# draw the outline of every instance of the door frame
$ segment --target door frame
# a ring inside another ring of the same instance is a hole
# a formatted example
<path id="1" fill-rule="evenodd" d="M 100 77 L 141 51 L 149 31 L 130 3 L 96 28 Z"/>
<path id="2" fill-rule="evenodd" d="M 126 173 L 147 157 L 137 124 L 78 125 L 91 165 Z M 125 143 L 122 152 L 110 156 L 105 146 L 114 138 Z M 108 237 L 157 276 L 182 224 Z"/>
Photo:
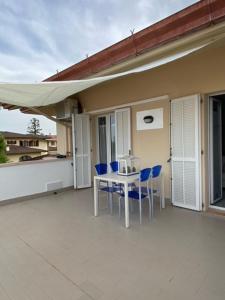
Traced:
<path id="1" fill-rule="evenodd" d="M 98 122 L 99 118 L 104 117 L 106 117 L 106 134 L 107 152 L 107 163 L 108 167 L 111 161 L 111 132 L 110 128 L 111 122 L 110 118 L 113 113 L 115 118 L 115 111 L 113 112 L 107 113 L 99 115 L 96 115 L 96 140 L 97 160 L 98 164 L 100 162 L 99 153 L 99 131 Z"/>
<path id="2" fill-rule="evenodd" d="M 131 155 L 132 148 L 131 147 L 131 140 L 132 136 L 131 127 L 131 108 L 129 107 L 123 107 L 125 108 L 117 109 L 114 111 L 115 115 L 115 141 L 116 145 L 115 143 L 116 156 L 116 160 L 117 160 L 121 157 L 118 157 L 117 139 L 118 138 L 117 133 L 118 133 L 117 128 L 117 112 L 124 112 L 122 111 L 127 112 L 127 111 L 129 112 L 128 115 L 128 127 L 129 137 L 128 141 L 129 155 Z"/>
<path id="3" fill-rule="evenodd" d="M 210 96 L 209 99 L 209 152 L 210 162 L 209 167 L 210 187 L 210 200 L 209 198 L 210 205 L 214 205 L 217 202 L 221 200 L 222 199 L 219 199 L 215 200 L 215 203 L 212 203 L 212 201 L 214 197 L 214 160 L 213 141 L 213 121 L 212 116 L 213 104 L 214 100 L 216 102 L 221 102 L 218 100 L 213 98 L 213 96 Z M 222 131 L 221 108 L 220 110 L 220 121 L 219 119 L 220 127 L 220 152 L 221 164 L 222 162 Z M 221 197 L 222 195 L 222 163 L 220 167 L 221 181 Z"/>
<path id="4" fill-rule="evenodd" d="M 225 211 L 225 208 L 223 207 L 216 206 L 212 204 L 211 205 L 212 187 L 212 180 L 213 180 L 211 172 L 211 156 L 212 154 L 210 150 L 211 146 L 210 141 L 211 140 L 210 135 L 211 134 L 210 129 L 211 126 L 209 121 L 211 117 L 210 116 L 210 98 L 213 97 L 221 95 L 225 95 L 225 90 L 223 91 L 216 92 L 208 94 L 207 94 L 206 98 L 207 102 L 207 116 L 208 120 L 207 133 L 208 142 L 207 140 L 208 154 L 207 162 L 208 166 L 208 181 L 207 179 L 208 185 L 208 196 L 209 194 L 208 203 L 208 207 L 214 209 L 218 210 Z"/>
<path id="5" fill-rule="evenodd" d="M 106 117 L 106 124 L 107 144 L 107 162 L 108 166 L 111 161 L 111 126 L 110 128 L 111 122 L 111 118 L 110 120 L 111 115 L 114 115 L 115 123 L 115 160 L 118 160 L 117 149 L 117 122 L 117 112 L 129 112 L 128 115 L 128 127 L 129 137 L 128 141 L 129 153 L 131 153 L 131 134 L 132 136 L 131 129 L 131 108 L 129 107 L 122 107 L 124 108 L 114 110 L 109 112 L 107 112 L 97 115 L 95 115 L 95 119 L 96 145 L 96 153 L 97 161 L 99 164 L 99 137 L 98 122 L 99 118 L 104 117 Z"/>

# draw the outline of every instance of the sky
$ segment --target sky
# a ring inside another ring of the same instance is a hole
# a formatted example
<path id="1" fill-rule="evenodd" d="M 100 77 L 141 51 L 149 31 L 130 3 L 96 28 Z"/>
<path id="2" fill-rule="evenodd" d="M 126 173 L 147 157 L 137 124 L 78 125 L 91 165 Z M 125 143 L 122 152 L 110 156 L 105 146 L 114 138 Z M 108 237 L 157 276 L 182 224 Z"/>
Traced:
<path id="1" fill-rule="evenodd" d="M 62 70 L 71 65 L 105 48 L 130 35 L 130 30 L 138 31 L 186 7 L 198 1 L 195 0 L 28 0 L 0 0 L 0 82 L 26 82 L 30 83 L 39 82 L 55 73 Z M 33 116 L 23 114 L 18 111 L 8 111 L 0 109 L 0 131 L 11 131 L 24 133 L 26 132 L 29 121 Z M 43 117 L 38 117 L 44 134 L 55 133 L 55 123 Z"/>

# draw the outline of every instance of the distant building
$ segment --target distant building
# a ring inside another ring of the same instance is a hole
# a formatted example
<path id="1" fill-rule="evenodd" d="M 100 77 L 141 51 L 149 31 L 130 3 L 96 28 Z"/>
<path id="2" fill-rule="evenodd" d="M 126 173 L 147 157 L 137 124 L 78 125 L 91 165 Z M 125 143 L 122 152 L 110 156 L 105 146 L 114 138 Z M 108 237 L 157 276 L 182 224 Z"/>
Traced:
<path id="1" fill-rule="evenodd" d="M 47 151 L 42 149 L 38 149 L 24 146 L 12 145 L 7 145 L 6 150 L 7 156 L 9 160 L 9 162 L 19 162 L 36 159 L 41 159 L 42 157 L 47 155 Z"/>
<path id="2" fill-rule="evenodd" d="M 55 135 L 50 135 L 46 136 L 47 145 L 48 149 L 48 153 L 51 154 L 56 154 L 57 152 L 57 136 Z"/>
<path id="3" fill-rule="evenodd" d="M 40 160 L 43 156 L 47 156 L 49 154 L 53 155 L 57 153 L 57 139 L 55 135 L 42 135 L 24 134 L 5 131 L 0 132 L 4 136 L 7 146 L 7 155 L 10 162 L 16 162 L 34 159 L 34 158 L 38 159 L 39 156 Z"/>

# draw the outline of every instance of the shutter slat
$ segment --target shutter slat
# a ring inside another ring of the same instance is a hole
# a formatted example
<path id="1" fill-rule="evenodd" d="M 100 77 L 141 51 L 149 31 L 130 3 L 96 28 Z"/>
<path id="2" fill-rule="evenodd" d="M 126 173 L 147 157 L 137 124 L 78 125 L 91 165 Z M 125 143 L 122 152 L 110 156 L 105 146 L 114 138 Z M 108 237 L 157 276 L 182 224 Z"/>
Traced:
<path id="1" fill-rule="evenodd" d="M 199 148 L 200 140 L 199 111 L 199 96 L 195 95 L 174 100 L 171 103 L 171 114 L 172 122 L 171 131 L 172 161 L 171 159 L 172 167 L 172 201 L 174 205 L 196 210 L 200 210 L 200 186 L 200 146 Z"/>

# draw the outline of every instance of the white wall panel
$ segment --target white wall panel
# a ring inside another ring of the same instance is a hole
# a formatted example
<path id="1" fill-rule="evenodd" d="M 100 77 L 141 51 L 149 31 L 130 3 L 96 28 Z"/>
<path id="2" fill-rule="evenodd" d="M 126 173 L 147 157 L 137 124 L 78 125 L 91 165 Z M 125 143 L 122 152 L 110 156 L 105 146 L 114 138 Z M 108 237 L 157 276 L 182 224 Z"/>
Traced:
<path id="1" fill-rule="evenodd" d="M 172 201 L 174 205 L 195 210 L 201 210 L 201 205 L 202 201 L 201 196 L 201 176 L 200 137 L 200 100 L 198 95 L 195 95 L 173 100 L 171 106 L 171 129 L 172 165 Z"/>
<path id="2" fill-rule="evenodd" d="M 162 129 L 163 127 L 163 108 L 157 108 L 159 109 L 154 109 L 150 110 L 140 111 L 136 113 L 136 126 L 137 130 L 143 130 L 158 129 Z M 146 123 L 145 118 L 147 118 L 148 117 L 152 117 L 152 122 L 150 123 Z"/>
<path id="3" fill-rule="evenodd" d="M 48 184 L 58 183 L 56 185 L 64 188 L 68 187 L 73 186 L 73 171 L 72 160 L 67 159 L 57 160 L 42 161 L 38 162 L 37 161 L 26 163 L 20 163 L 13 165 L 0 166 L 0 201 L 12 199 L 42 193 L 48 191 Z"/>

